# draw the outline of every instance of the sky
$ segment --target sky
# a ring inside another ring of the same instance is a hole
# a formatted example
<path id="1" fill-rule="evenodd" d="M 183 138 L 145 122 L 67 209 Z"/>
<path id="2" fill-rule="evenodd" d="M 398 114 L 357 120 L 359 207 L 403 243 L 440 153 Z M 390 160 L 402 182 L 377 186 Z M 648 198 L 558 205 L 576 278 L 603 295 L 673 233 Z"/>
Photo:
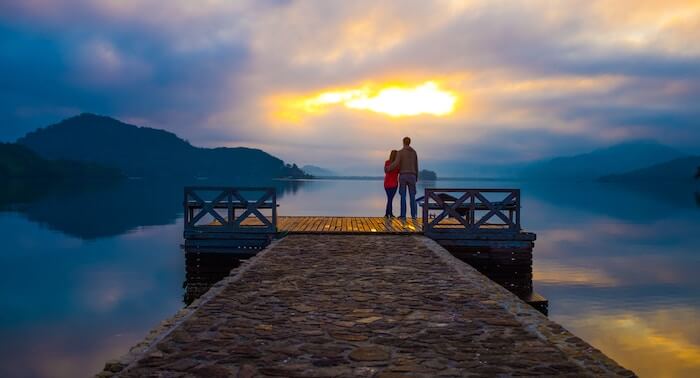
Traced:
<path id="1" fill-rule="evenodd" d="M 199 146 L 244 146 L 260 148 L 293 163 L 319 165 L 344 173 L 369 173 L 380 170 L 390 150 L 400 148 L 402 136 L 410 136 L 425 167 L 436 169 L 449 164 L 506 164 L 582 152 L 628 140 L 651 139 L 697 154 L 700 147 L 700 0 L 425 1 L 161 0 L 3 0 L 0 4 L 0 141 L 13 141 L 28 132 L 82 112 L 105 114 L 136 125 L 167 129 Z"/>

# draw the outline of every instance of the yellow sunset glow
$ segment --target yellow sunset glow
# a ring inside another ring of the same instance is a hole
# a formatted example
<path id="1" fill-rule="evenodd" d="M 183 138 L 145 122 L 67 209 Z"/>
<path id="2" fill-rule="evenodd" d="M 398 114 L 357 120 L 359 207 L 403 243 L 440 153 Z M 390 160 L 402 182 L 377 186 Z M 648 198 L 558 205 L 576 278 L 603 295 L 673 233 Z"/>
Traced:
<path id="1" fill-rule="evenodd" d="M 361 88 L 327 91 L 315 95 L 298 97 L 281 101 L 283 110 L 277 112 L 278 116 L 291 120 L 300 118 L 299 112 L 312 114 L 327 111 L 330 107 L 339 105 L 349 109 L 370 111 L 394 117 L 416 116 L 424 114 L 436 116 L 444 116 L 453 112 L 458 98 L 454 93 L 441 89 L 434 81 L 428 81 L 419 85 L 413 86 L 387 85 L 377 89 L 367 86 Z"/>
<path id="2" fill-rule="evenodd" d="M 692 335 L 697 335 L 698 327 L 695 320 L 699 314 L 695 308 L 682 306 L 661 310 L 653 310 L 630 313 L 586 313 L 576 312 L 563 317 L 572 330 L 595 346 L 601 349 L 625 366 L 634 366 L 636 371 L 640 376 L 661 377 L 677 377 L 695 376 L 700 365 L 700 343 Z M 663 364 L 657 363 L 664 360 Z"/>

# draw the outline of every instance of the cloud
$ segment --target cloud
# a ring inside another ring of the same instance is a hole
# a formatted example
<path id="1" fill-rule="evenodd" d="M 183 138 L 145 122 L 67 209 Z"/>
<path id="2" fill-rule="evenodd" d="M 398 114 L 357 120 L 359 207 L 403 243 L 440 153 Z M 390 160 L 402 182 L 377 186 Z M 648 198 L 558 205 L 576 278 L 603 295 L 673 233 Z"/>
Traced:
<path id="1" fill-rule="evenodd" d="M 235 74 L 245 62 L 247 52 L 244 43 L 233 42 L 224 49 L 213 48 L 182 52 L 182 44 L 163 33 L 154 32 L 145 25 L 123 25 L 113 20 L 100 24 L 101 14 L 86 18 L 85 22 L 70 19 L 60 14 L 51 15 L 66 24 L 65 31 L 26 25 L 8 24 L 0 28 L 0 46 L 4 47 L 0 55 L 0 80 L 4 83 L 0 96 L 9 100 L 0 105 L 3 127 L 2 138 L 13 139 L 38 126 L 42 126 L 81 111 L 88 111 L 108 114 L 125 119 L 140 119 L 153 126 L 172 129 L 182 134 L 204 120 L 210 112 L 220 106 L 220 100 L 235 78 Z"/>
<path id="2" fill-rule="evenodd" d="M 85 0 L 3 1 L 0 19 L 0 80 L 3 84 L 0 109 L 1 139 L 12 139 L 31 129 L 77 111 L 101 112 L 174 131 L 199 145 L 259 145 L 287 160 L 320 161 L 337 168 L 353 157 L 356 165 L 369 164 L 406 133 L 423 145 L 423 155 L 437 158 L 446 152 L 476 148 L 504 149 L 497 137 L 528 134 L 546 139 L 528 144 L 507 143 L 512 161 L 547 156 L 559 151 L 556 140 L 584 140 L 571 151 L 642 136 L 688 148 L 700 141 L 695 102 L 700 89 L 700 5 L 695 1 L 531 1 L 520 3 L 505 1 L 405 1 L 401 2 L 239 1 L 210 0 L 206 2 L 139 0 L 93 2 Z M 397 119 L 335 107 L 329 111 L 286 122 L 271 117 L 270 99 L 291 94 L 317 94 L 331 89 L 350 90 L 368 82 L 380 88 L 396 82 L 417 85 L 435 80 L 461 98 L 453 115 L 447 118 L 422 115 Z"/>

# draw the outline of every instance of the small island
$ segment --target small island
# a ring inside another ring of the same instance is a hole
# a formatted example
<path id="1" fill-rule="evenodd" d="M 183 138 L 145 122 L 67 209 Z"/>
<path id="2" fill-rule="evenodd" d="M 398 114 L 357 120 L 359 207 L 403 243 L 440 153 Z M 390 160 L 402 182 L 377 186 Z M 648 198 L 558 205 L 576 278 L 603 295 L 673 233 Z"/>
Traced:
<path id="1" fill-rule="evenodd" d="M 436 172 L 424 169 L 420 171 L 418 176 L 420 180 L 429 181 L 435 181 L 437 180 L 437 176 Z"/>

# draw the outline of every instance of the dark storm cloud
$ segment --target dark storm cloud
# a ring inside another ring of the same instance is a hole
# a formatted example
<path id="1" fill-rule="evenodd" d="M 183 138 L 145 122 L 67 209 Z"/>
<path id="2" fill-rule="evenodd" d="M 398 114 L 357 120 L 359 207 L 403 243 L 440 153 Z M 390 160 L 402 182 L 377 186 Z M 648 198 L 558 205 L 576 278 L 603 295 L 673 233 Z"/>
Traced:
<path id="1" fill-rule="evenodd" d="M 107 22 L 101 25 L 98 19 L 86 18 L 85 23 L 68 23 L 65 28 L 40 27 L 19 23 L 0 23 L 0 121 L 0 140 L 12 140 L 35 128 L 83 111 L 87 111 L 134 119 L 143 119 L 160 126 L 168 125 L 183 128 L 197 123 L 218 107 L 236 71 L 244 67 L 248 55 L 246 45 L 236 42 L 219 49 L 198 49 L 194 51 L 180 51 L 165 34 L 154 31 L 143 25 L 123 25 L 121 29 Z"/>

